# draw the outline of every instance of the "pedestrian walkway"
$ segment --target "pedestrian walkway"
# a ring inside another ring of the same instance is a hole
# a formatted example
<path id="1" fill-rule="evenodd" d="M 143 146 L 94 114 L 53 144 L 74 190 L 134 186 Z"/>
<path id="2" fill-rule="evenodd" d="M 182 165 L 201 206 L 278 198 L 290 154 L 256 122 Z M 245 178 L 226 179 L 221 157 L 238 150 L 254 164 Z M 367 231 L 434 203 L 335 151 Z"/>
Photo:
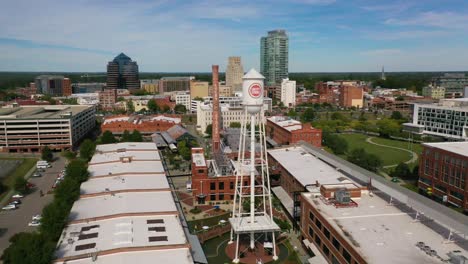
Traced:
<path id="1" fill-rule="evenodd" d="M 367 142 L 374 145 L 383 147 L 395 149 L 407 152 L 411 154 L 412 156 L 413 157 L 409 160 L 404 162 L 404 163 L 409 164 L 413 163 L 417 161 L 418 157 L 417 153 L 414 152 L 407 149 L 391 146 L 376 143 L 372 141 L 373 137 L 369 137 L 366 139 L 366 143 Z M 399 164 L 393 164 L 391 165 L 383 166 L 383 168 L 390 168 L 395 167 Z"/>

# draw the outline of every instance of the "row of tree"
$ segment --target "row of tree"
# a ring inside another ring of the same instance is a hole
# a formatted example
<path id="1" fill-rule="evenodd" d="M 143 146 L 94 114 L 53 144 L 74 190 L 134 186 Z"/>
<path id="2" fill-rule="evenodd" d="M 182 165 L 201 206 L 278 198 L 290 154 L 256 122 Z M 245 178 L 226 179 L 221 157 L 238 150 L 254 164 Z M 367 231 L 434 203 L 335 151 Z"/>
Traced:
<path id="1" fill-rule="evenodd" d="M 38 232 L 30 233 L 22 232 L 15 235 L 10 239 L 10 245 L 3 253 L 1 260 L 6 264 L 14 264 L 18 263 L 27 264 L 47 264 L 51 262 L 53 258 L 53 253 L 60 235 L 68 220 L 69 213 L 74 202 L 79 198 L 80 192 L 80 186 L 82 182 L 87 180 L 88 176 L 87 165 L 86 161 L 79 159 L 74 159 L 66 166 L 66 175 L 63 181 L 59 184 L 55 190 L 53 202 L 49 204 L 43 209 L 42 214 L 41 225 Z"/>
<path id="2" fill-rule="evenodd" d="M 143 142 L 143 137 L 141 133 L 137 130 L 133 130 L 131 134 L 128 130 L 124 130 L 124 131 L 120 139 L 120 142 Z M 97 141 L 101 144 L 110 144 L 119 142 L 119 140 L 115 137 L 111 131 L 107 130 L 106 130 Z"/>

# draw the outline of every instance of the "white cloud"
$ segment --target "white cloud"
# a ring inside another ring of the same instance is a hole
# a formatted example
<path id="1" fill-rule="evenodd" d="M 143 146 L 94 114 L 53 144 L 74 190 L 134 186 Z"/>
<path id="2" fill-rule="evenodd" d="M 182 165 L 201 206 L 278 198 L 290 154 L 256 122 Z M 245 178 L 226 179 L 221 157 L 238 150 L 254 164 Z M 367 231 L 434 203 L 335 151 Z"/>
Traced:
<path id="1" fill-rule="evenodd" d="M 463 14 L 451 12 L 434 12 L 429 12 L 421 13 L 410 18 L 397 18 L 387 19 L 384 23 L 388 25 L 409 26 L 417 26 L 434 27 L 450 29 L 468 29 L 468 14 Z"/>

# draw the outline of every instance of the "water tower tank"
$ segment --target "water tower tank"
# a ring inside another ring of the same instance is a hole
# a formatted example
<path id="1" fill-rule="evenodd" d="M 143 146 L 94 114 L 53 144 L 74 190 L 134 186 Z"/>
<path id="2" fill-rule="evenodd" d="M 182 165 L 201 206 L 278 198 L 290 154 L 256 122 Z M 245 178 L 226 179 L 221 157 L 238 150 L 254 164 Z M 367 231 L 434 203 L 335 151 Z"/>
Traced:
<path id="1" fill-rule="evenodd" d="M 254 69 L 252 69 L 243 76 L 243 102 L 244 106 L 246 106 L 248 113 L 253 114 L 257 113 L 260 111 L 263 104 L 264 96 L 264 77 Z"/>

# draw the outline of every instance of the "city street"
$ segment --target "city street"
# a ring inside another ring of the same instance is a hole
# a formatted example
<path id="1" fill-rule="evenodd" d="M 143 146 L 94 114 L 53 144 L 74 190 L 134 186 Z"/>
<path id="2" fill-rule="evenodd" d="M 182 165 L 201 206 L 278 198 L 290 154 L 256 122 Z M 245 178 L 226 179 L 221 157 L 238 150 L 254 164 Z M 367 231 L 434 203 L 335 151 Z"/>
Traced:
<path id="1" fill-rule="evenodd" d="M 20 204 L 18 209 L 7 211 L 0 211 L 0 229 L 7 229 L 0 236 L 0 252 L 2 253 L 9 245 L 9 239 L 15 234 L 21 232 L 30 232 L 36 230 L 38 227 L 29 227 L 28 224 L 32 219 L 32 215 L 41 214 L 43 207 L 53 200 L 53 193 L 46 194 L 51 190 L 57 176 L 65 167 L 66 159 L 59 155 L 55 155 L 57 160 L 51 163 L 52 167 L 47 169 L 41 173 L 43 177 L 31 177 L 28 181 L 36 185 L 32 192 L 21 199 L 22 204 Z M 40 189 L 44 194 L 44 196 L 40 197 Z"/>

